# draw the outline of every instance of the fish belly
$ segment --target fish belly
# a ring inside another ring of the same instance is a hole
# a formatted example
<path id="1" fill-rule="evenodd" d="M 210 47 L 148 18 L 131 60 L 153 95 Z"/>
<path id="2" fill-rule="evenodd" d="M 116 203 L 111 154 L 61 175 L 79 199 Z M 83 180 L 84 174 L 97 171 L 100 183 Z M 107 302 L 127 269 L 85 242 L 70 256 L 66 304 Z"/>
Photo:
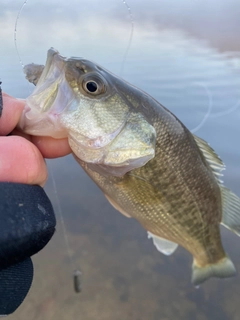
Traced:
<path id="1" fill-rule="evenodd" d="M 90 177 L 94 180 L 117 210 L 123 213 L 127 216 L 134 218 L 139 221 L 146 230 L 157 236 L 171 241 L 181 245 L 193 255 L 198 264 L 202 266 L 222 259 L 225 255 L 221 242 L 219 227 L 219 218 L 212 219 L 210 224 L 199 211 L 196 200 L 192 200 L 186 192 L 184 194 L 182 190 L 178 192 L 178 187 L 176 181 L 170 189 L 163 185 L 162 189 L 158 188 L 139 176 L 140 169 L 134 171 L 121 177 L 107 176 L 91 170 L 87 164 L 80 160 L 78 161 Z M 170 193 L 174 190 L 174 196 Z M 211 205 L 208 206 L 211 211 Z"/>

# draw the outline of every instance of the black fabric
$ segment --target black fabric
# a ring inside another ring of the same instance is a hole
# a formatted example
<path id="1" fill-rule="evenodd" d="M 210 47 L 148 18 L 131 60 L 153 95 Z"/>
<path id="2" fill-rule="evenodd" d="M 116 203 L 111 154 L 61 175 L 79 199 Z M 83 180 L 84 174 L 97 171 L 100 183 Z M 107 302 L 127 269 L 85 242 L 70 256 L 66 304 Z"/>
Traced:
<path id="1" fill-rule="evenodd" d="M 44 247 L 51 238 L 55 230 L 56 221 L 51 203 L 44 191 L 40 186 L 35 186 L 13 183 L 1 182 L 0 185 L 0 315 L 7 315 L 13 313 L 23 301 L 30 289 L 33 277 L 33 265 L 30 256 L 36 253 Z M 0 116 L 1 118 L 3 103 L 2 98 L 1 81 L 0 83 Z"/>
<path id="2" fill-rule="evenodd" d="M 44 247 L 51 238 L 55 230 L 56 221 L 51 203 L 43 189 L 41 186 L 11 183 L 4 182 L 6 183 L 0 183 L 0 270 L 25 259 L 36 253 Z"/>
<path id="3" fill-rule="evenodd" d="M 14 312 L 19 306 L 23 301 L 29 290 L 30 289 L 33 277 L 33 265 L 30 257 L 22 262 L 15 265 L 9 267 L 0 271 L 0 315 L 8 315 Z"/>
<path id="4" fill-rule="evenodd" d="M 33 276 L 33 267 L 30 256 L 36 253 L 44 247 L 51 238 L 55 230 L 56 221 L 51 203 L 43 189 L 39 186 L 35 186 L 15 183 L 1 182 L 0 185 L 0 315 L 6 315 L 13 312 L 22 302 L 30 288 Z"/>

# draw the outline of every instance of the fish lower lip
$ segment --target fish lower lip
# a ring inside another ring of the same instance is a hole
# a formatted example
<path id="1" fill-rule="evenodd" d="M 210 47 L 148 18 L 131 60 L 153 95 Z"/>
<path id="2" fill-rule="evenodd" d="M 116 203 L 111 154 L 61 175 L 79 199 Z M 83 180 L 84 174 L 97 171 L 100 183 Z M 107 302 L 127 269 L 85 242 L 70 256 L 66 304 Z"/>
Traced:
<path id="1" fill-rule="evenodd" d="M 100 136 L 94 139 L 89 139 L 88 137 L 79 134 L 77 138 L 74 137 L 74 135 L 70 135 L 72 140 L 73 140 L 78 144 L 85 148 L 93 149 L 95 150 L 103 148 L 110 144 L 121 132 L 123 129 L 125 125 L 125 122 L 123 125 L 119 127 L 116 131 L 105 136 L 104 138 Z"/>

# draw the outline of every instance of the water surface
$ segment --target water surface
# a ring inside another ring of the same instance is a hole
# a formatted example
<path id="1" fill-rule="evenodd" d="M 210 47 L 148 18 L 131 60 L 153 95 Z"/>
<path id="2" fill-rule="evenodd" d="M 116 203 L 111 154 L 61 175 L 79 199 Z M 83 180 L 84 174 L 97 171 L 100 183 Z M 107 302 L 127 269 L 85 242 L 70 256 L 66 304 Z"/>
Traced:
<path id="1" fill-rule="evenodd" d="M 189 1 L 185 0 L 145 1 L 128 1 L 134 17 L 134 34 L 123 70 L 122 63 L 131 31 L 131 21 L 126 6 L 119 0 L 86 1 L 73 1 L 61 2 L 53 0 L 29 1 L 18 23 L 18 47 L 23 63 L 45 63 L 47 49 L 53 46 L 66 56 L 81 56 L 97 62 L 150 94 L 179 117 L 189 129 L 196 130 L 211 106 L 210 116 L 196 134 L 208 141 L 228 166 L 224 178 L 225 184 L 240 196 L 240 176 L 239 161 L 240 157 L 239 136 L 240 106 L 240 52 L 239 29 L 240 3 L 236 0 Z M 32 319 L 134 320 L 145 319 L 162 320 L 179 319 L 183 320 L 192 319 L 202 320 L 209 319 L 239 319 L 240 311 L 239 299 L 240 291 L 240 276 L 227 280 L 210 280 L 197 290 L 190 284 L 192 257 L 181 247 L 170 257 L 162 256 L 147 238 L 145 230 L 134 220 L 125 218 L 111 207 L 100 191 L 71 156 L 64 158 L 48 161 L 49 167 L 54 176 L 74 263 L 73 267 L 68 257 L 61 224 L 57 225 L 57 231 L 49 245 L 34 258 L 35 274 L 33 285 L 28 296 L 16 313 L 8 318 L 15 320 Z M 13 39 L 14 23 L 22 1 L 2 1 L 0 15 L 0 76 L 3 90 L 17 97 L 26 98 L 33 87 L 26 82 L 15 49 Z M 239 238 L 223 228 L 222 236 L 225 249 L 240 271 Z M 83 292 L 77 295 L 73 292 L 72 271 L 75 266 L 80 267 L 83 272 Z M 50 177 L 45 189 L 53 203 L 59 218 L 56 196 Z"/>

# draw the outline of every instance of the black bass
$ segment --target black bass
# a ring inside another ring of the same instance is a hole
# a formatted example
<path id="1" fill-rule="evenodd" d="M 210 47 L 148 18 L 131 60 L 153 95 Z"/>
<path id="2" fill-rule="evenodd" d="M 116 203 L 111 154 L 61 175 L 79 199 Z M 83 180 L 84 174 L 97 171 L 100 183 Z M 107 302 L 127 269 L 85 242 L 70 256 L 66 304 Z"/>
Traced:
<path id="1" fill-rule="evenodd" d="M 148 232 L 158 250 L 165 254 L 172 254 L 179 244 L 193 255 L 192 281 L 196 286 L 210 277 L 230 277 L 236 274 L 235 267 L 223 249 L 220 233 L 220 223 L 240 236 L 240 199 L 223 185 L 220 179 L 225 165 L 205 141 L 195 136 L 168 110 L 147 94 L 92 62 L 81 58 L 64 58 L 52 47 L 48 52 L 46 67 L 32 64 L 25 67 L 25 72 L 28 80 L 36 84 L 36 88 L 26 101 L 26 106 L 19 126 L 26 132 L 33 135 L 44 135 L 59 138 L 67 137 L 75 158 L 87 173 L 101 189 L 111 204 L 125 216 L 135 218 Z"/>

